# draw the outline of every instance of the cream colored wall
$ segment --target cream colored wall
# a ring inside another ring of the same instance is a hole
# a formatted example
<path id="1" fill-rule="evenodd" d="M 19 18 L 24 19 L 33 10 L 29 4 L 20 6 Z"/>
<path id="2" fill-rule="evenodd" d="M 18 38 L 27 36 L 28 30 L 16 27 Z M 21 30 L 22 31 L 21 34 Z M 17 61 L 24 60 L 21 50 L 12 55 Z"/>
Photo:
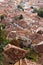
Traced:
<path id="1" fill-rule="evenodd" d="M 15 63 L 14 65 L 22 65 L 22 58 L 21 60 Z"/>
<path id="2" fill-rule="evenodd" d="M 15 65 L 19 65 L 19 61 L 14 64 Z"/>

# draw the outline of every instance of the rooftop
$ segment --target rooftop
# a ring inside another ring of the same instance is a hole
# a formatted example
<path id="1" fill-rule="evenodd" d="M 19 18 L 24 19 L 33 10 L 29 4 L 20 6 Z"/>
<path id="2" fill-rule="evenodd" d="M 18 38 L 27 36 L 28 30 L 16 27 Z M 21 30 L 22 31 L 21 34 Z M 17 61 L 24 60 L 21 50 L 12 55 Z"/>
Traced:
<path id="1" fill-rule="evenodd" d="M 10 61 L 10 62 L 15 63 L 24 57 L 26 53 L 27 55 L 28 51 L 25 50 L 18 47 L 14 46 L 10 44 L 9 44 L 5 47 L 4 48 L 4 55 L 11 60 Z"/>

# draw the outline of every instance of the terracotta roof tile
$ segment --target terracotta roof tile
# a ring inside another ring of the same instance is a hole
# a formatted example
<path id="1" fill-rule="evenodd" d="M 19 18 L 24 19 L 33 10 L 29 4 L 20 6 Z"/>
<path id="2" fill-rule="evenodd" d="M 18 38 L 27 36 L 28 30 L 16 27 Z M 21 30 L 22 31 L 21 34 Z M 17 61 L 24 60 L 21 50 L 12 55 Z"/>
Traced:
<path id="1" fill-rule="evenodd" d="M 4 49 L 4 54 L 6 54 L 8 58 L 10 58 L 12 63 L 14 63 L 18 61 L 25 56 L 25 54 L 29 53 L 27 51 L 20 48 L 12 45 L 10 44 L 8 44 Z"/>
<path id="2" fill-rule="evenodd" d="M 35 34 L 31 34 L 29 37 L 32 41 L 33 44 L 37 44 L 42 41 L 43 41 L 43 36 L 41 34 L 33 33 Z"/>
<path id="3" fill-rule="evenodd" d="M 39 45 L 36 45 L 35 50 L 39 53 L 43 53 L 43 44 Z"/>

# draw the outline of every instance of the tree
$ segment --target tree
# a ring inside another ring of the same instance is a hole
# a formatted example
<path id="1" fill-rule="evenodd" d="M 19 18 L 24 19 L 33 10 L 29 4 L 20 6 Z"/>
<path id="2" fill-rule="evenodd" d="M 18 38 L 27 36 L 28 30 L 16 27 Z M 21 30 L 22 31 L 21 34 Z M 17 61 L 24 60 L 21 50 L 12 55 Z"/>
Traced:
<path id="1" fill-rule="evenodd" d="M 38 12 L 38 16 L 43 17 L 43 9 L 39 9 Z"/>
<path id="2" fill-rule="evenodd" d="M 17 8 L 22 10 L 23 11 L 24 11 L 23 7 L 20 5 L 18 5 Z"/>
<path id="3" fill-rule="evenodd" d="M 33 8 L 33 13 L 38 13 L 38 10 L 35 8 Z"/>
<path id="4" fill-rule="evenodd" d="M 19 19 L 23 19 L 23 15 L 21 14 L 19 17 Z"/>
<path id="5" fill-rule="evenodd" d="M 34 9 L 32 5 L 30 8 L 33 9 Z"/>
<path id="6" fill-rule="evenodd" d="M 5 25 L 0 23 L 0 37 L 3 37 L 5 35 L 4 28 L 5 30 Z"/>
<path id="7" fill-rule="evenodd" d="M 23 19 L 23 15 L 22 14 L 18 16 L 15 16 L 14 18 L 15 20 L 19 20 Z"/>
<path id="8" fill-rule="evenodd" d="M 41 8 L 39 9 L 33 8 L 33 13 L 37 13 L 38 15 L 38 16 L 43 18 L 43 9 Z"/>
<path id="9" fill-rule="evenodd" d="M 6 39 L 4 34 L 5 32 L 3 28 L 3 24 L 0 24 L 0 65 L 4 64 L 2 63 L 4 56 L 3 55 L 3 51 L 4 53 L 3 47 L 9 43 L 9 40 Z"/>
<path id="10" fill-rule="evenodd" d="M 2 13 L 0 16 L 1 22 L 4 18 L 4 15 Z"/>

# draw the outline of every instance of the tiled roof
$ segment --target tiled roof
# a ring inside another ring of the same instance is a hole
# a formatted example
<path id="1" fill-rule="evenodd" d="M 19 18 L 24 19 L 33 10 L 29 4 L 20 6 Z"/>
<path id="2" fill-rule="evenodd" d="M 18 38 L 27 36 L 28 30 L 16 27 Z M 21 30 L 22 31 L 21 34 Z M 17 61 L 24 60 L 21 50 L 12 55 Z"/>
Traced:
<path id="1" fill-rule="evenodd" d="M 4 49 L 4 54 L 6 54 L 6 55 L 11 61 L 9 62 L 15 63 L 25 56 L 25 54 L 29 53 L 27 51 L 20 48 L 12 45 L 10 44 L 8 44 Z"/>
<path id="2" fill-rule="evenodd" d="M 40 34 L 36 34 L 38 33 L 34 34 L 36 33 L 32 34 L 29 36 L 32 41 L 33 44 L 37 44 L 42 41 L 43 41 L 43 36 Z"/>
<path id="3" fill-rule="evenodd" d="M 43 53 L 43 44 L 39 45 L 36 45 L 35 50 L 39 53 Z"/>

